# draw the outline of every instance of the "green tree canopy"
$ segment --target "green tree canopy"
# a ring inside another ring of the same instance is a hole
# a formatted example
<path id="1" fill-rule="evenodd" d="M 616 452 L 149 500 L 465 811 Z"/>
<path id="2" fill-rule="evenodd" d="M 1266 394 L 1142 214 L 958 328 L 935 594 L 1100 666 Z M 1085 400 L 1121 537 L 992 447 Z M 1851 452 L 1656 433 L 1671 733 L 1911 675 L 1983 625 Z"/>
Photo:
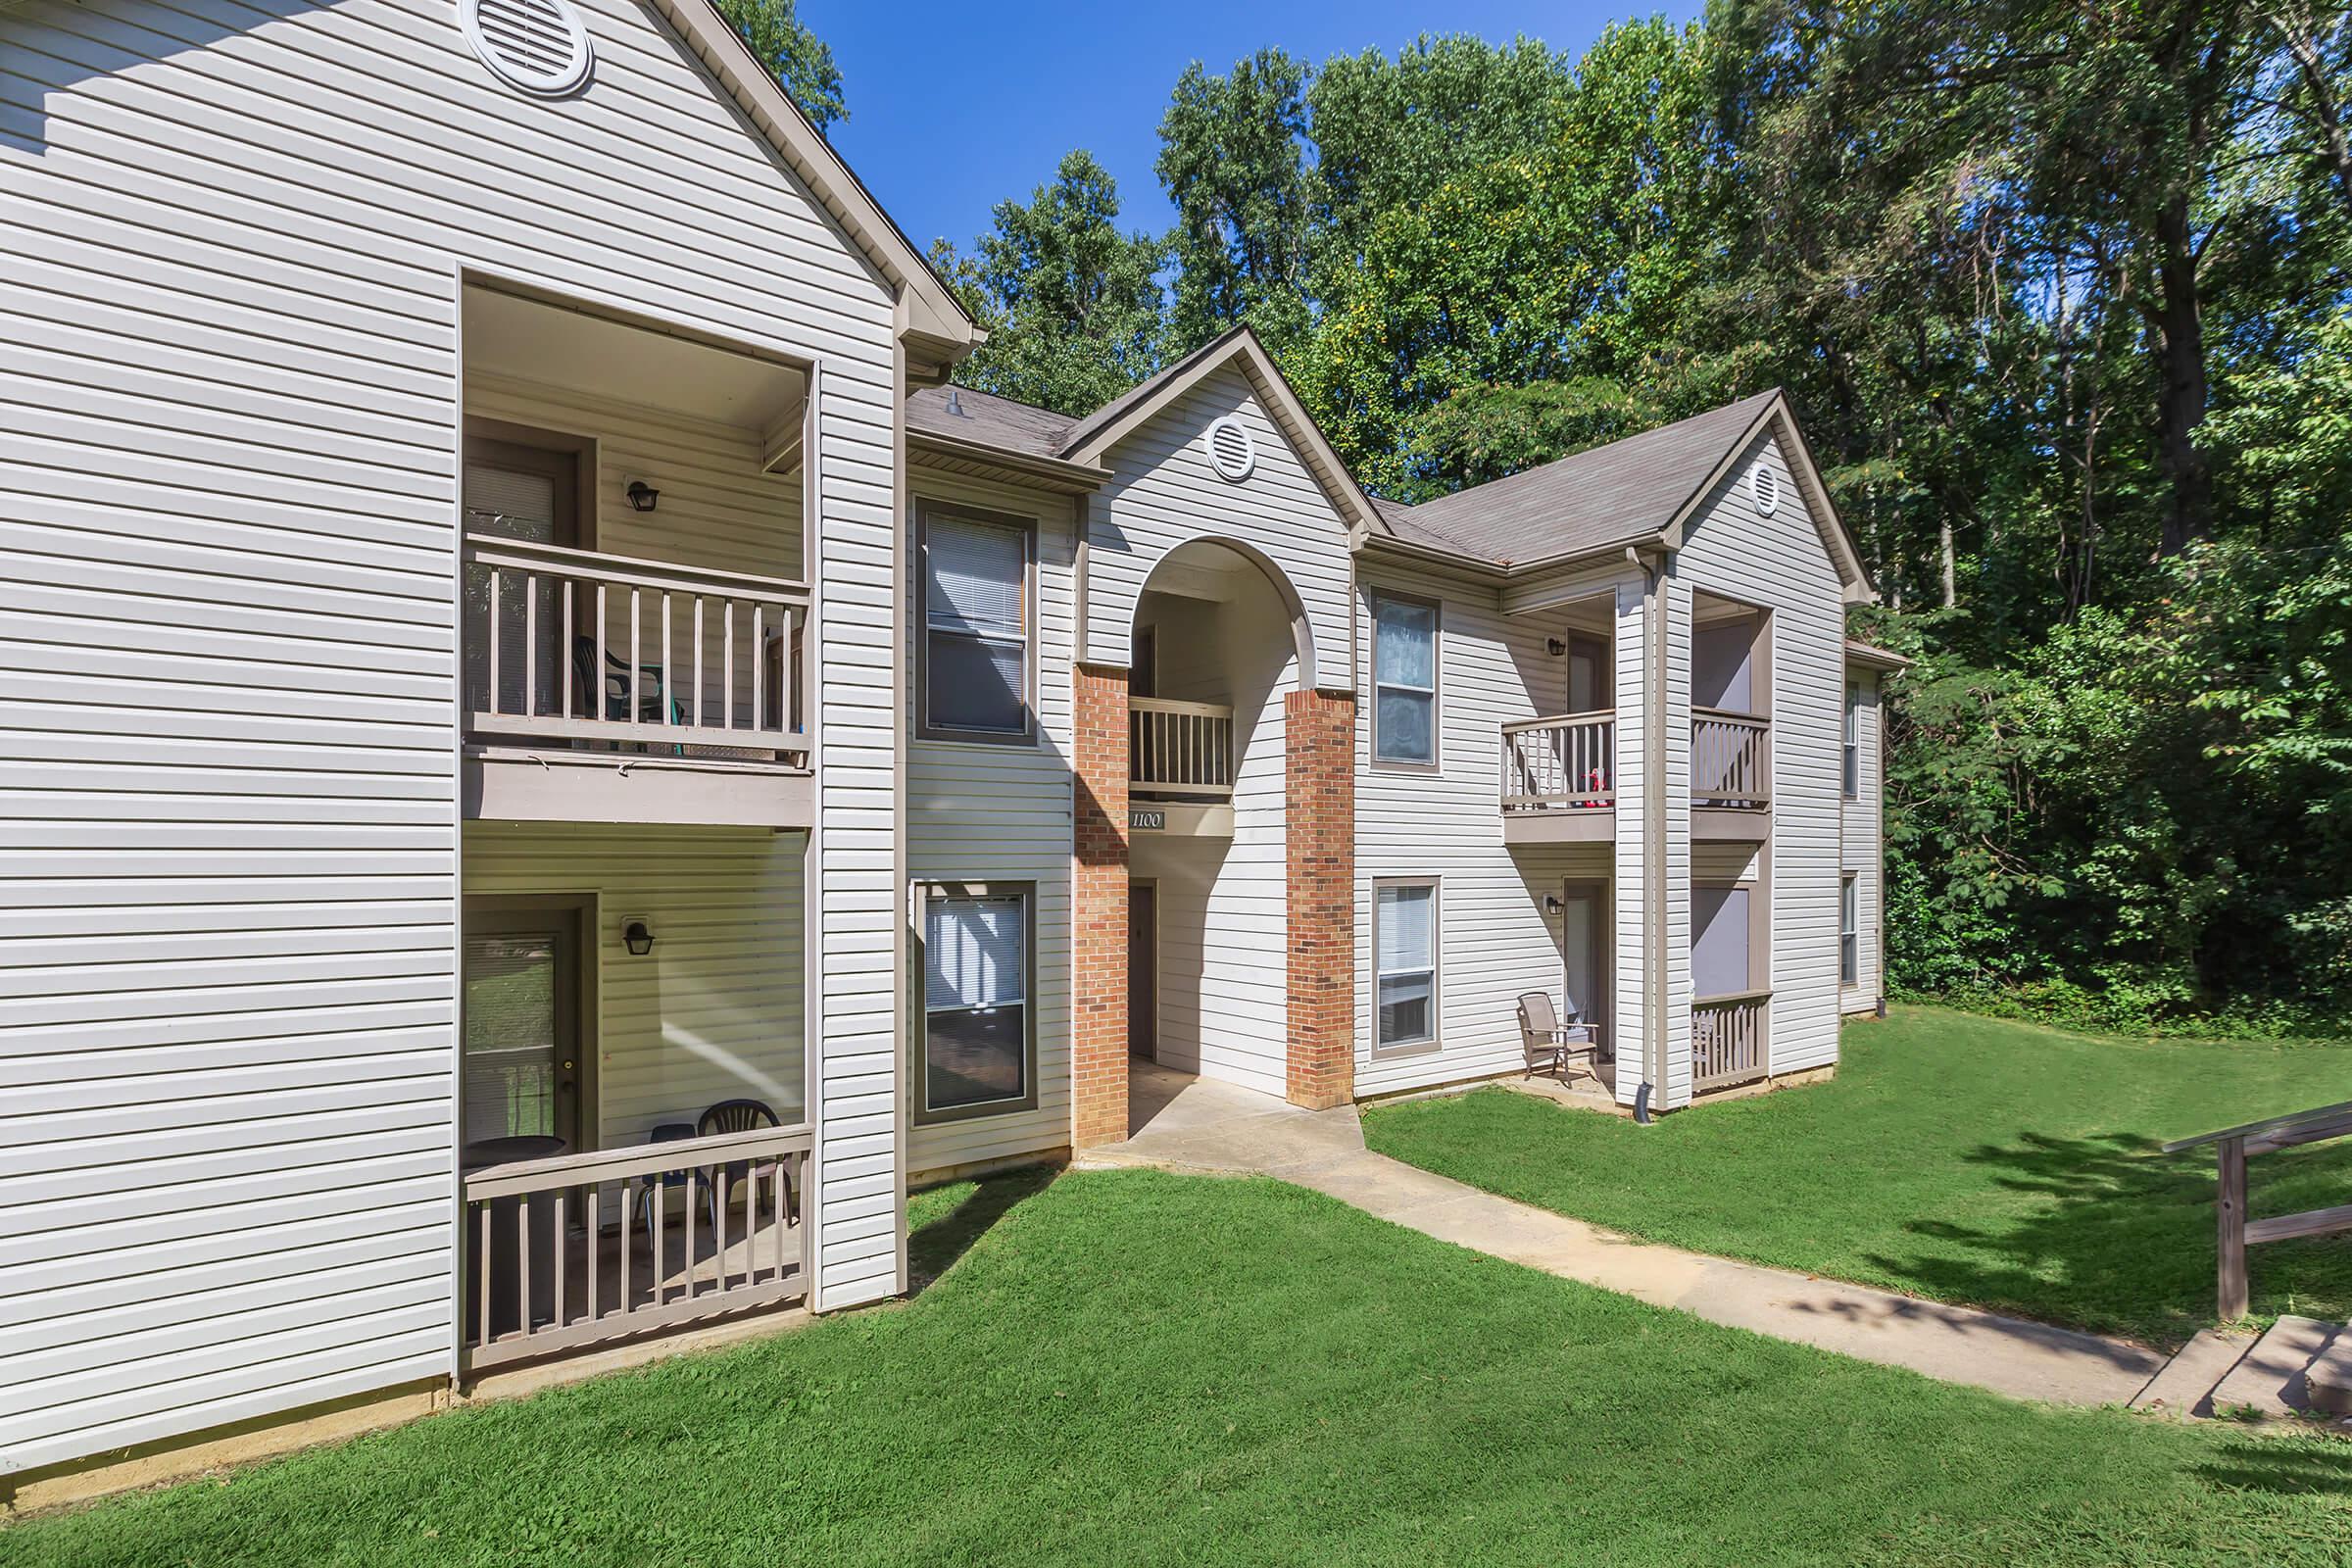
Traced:
<path id="1" fill-rule="evenodd" d="M 797 17 L 797 0 L 719 0 L 721 14 L 742 33 L 756 58 L 761 62 L 820 132 L 849 118 L 841 75 L 829 47 L 815 36 Z"/>

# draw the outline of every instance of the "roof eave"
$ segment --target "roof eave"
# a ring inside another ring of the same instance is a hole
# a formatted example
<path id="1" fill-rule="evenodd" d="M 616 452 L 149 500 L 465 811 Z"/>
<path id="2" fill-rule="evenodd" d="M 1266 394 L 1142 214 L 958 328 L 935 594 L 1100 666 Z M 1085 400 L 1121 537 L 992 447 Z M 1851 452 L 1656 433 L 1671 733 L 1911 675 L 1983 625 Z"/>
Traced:
<path id="1" fill-rule="evenodd" d="M 1088 490 L 1097 489 L 1114 477 L 1111 469 L 1054 457 L 1019 452 L 982 442 L 965 440 L 910 426 L 907 431 L 908 451 L 926 453 L 990 466 L 1009 473 L 1053 481 L 1058 488 Z"/>

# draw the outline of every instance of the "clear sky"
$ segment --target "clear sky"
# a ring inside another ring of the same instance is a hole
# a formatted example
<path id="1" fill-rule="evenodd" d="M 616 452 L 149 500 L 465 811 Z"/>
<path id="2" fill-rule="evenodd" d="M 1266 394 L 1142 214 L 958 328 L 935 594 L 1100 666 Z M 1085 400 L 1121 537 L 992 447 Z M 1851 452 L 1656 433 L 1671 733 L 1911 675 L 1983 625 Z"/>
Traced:
<path id="1" fill-rule="evenodd" d="M 1173 219 L 1153 172 L 1157 124 L 1179 74 L 1195 58 L 1218 74 L 1259 48 L 1276 44 L 1309 63 L 1370 47 L 1392 54 L 1423 32 L 1470 31 L 1501 43 L 1521 33 L 1579 54 L 1613 18 L 1661 12 L 1679 23 L 1698 13 L 1697 1 L 1556 0 L 1549 4 L 1466 0 L 1181 0 L 1165 8 L 1128 3 L 1057 4 L 1035 0 L 939 5 L 930 0 L 801 0 L 800 17 L 834 49 L 852 118 L 832 130 L 833 143 L 919 247 L 944 234 L 965 248 L 988 226 L 991 208 L 1005 196 L 1027 196 L 1074 146 L 1091 150 L 1118 181 L 1124 226 L 1158 231 Z"/>

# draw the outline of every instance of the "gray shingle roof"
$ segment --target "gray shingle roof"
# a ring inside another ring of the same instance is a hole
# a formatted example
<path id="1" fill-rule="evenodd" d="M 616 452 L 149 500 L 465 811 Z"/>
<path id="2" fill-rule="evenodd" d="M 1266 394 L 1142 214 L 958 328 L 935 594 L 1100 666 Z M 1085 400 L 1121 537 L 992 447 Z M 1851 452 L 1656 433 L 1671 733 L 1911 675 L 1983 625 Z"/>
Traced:
<path id="1" fill-rule="evenodd" d="M 908 396 L 906 404 L 908 429 L 1034 458 L 1058 459 L 1075 418 L 969 388 L 952 388 L 961 414 L 950 413 L 950 387 L 920 388 Z"/>
<path id="2" fill-rule="evenodd" d="M 1500 564 L 1531 562 L 1654 536 L 1669 525 L 1776 396 L 1775 390 L 1410 508 L 1381 502 L 1382 514 L 1402 537 Z"/>

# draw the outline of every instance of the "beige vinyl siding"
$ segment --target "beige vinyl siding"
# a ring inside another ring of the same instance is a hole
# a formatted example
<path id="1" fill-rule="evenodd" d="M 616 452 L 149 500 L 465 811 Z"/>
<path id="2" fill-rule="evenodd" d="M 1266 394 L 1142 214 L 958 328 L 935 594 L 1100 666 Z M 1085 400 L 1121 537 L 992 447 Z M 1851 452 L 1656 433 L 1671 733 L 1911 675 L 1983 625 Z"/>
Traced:
<path id="1" fill-rule="evenodd" d="M 787 1124 L 805 1116 L 803 1004 L 803 836 L 760 829 L 469 822 L 463 831 L 466 895 L 582 894 L 596 899 L 597 1037 L 593 1047 L 597 1148 L 643 1144 L 659 1122 L 690 1122 L 719 1100 L 746 1097 L 766 1102 Z M 632 956 L 620 941 L 623 920 L 644 916 L 656 937 L 653 953 Z"/>
<path id="2" fill-rule="evenodd" d="M 359 0 L 284 12 L 220 0 L 34 0 L 0 13 L 0 224 L 20 239 L 0 253 L 0 481 L 12 499 L 0 538 L 0 655 L 16 674 L 0 704 L 0 1242 L 14 1265 L 0 1273 L 0 1470 L 36 1465 L 452 1371 L 452 1089 L 457 873 L 454 602 L 461 266 L 470 266 L 821 363 L 828 849 L 819 1269 L 829 1306 L 895 1290 L 893 739 L 892 302 L 886 289 L 651 14 L 621 0 L 583 0 L 599 62 L 584 95 L 549 104 L 508 93 L 469 53 L 443 0 Z"/>
<path id="3" fill-rule="evenodd" d="M 1842 991 L 1840 1006 L 1845 1012 L 1872 1010 L 1884 992 L 1885 898 L 1883 826 L 1884 779 L 1882 679 L 1876 672 L 1848 668 L 1848 678 L 1860 684 L 1861 696 L 1857 716 L 1858 783 L 1856 799 L 1841 802 L 1841 866 L 1857 878 L 1858 984 Z"/>
<path id="4" fill-rule="evenodd" d="M 1039 738 L 1036 745 L 914 741 L 909 748 L 906 802 L 910 874 L 917 880 L 1020 882 L 1035 884 L 1032 999 L 1039 1082 L 1036 1108 L 913 1126 L 906 1164 L 911 1175 L 1065 1149 L 1070 1143 L 1070 999 L 1072 807 L 1070 772 L 1075 538 L 1072 499 L 917 468 L 909 481 L 914 496 L 1038 520 L 1035 650 Z M 922 614 L 911 607 L 907 621 L 913 657 L 919 657 Z M 907 603 L 913 608 L 917 572 L 909 532 Z"/>
<path id="5" fill-rule="evenodd" d="M 1320 674 L 1308 678 L 1330 689 L 1348 689 L 1351 565 L 1345 524 L 1314 478 L 1264 411 L 1238 368 L 1212 373 L 1117 445 L 1104 461 L 1117 476 L 1091 500 L 1086 658 L 1124 667 L 1137 600 L 1153 565 L 1188 538 L 1228 538 L 1261 552 L 1281 569 L 1298 596 L 1312 629 Z M 1227 415 L 1240 417 L 1255 442 L 1256 464 L 1250 477 L 1237 484 L 1217 476 L 1201 441 L 1207 426 Z"/>
<path id="6" fill-rule="evenodd" d="M 1505 616 L 1493 589 L 1380 566 L 1361 571 L 1358 690 L 1370 691 L 1372 597 L 1389 591 L 1439 602 L 1440 769 L 1404 771 L 1373 765 L 1369 717 L 1359 724 L 1356 745 L 1356 1088 L 1369 1097 L 1522 1069 L 1524 1060 L 1514 1005 L 1519 993 L 1541 989 L 1559 997 L 1562 980 L 1558 915 L 1546 912 L 1544 902 L 1570 877 L 1607 881 L 1613 876 L 1613 846 L 1605 843 L 1505 848 L 1498 805 L 1502 723 L 1559 712 L 1565 705 L 1566 661 L 1546 653 L 1545 639 L 1563 633 L 1564 623 L 1542 612 Z M 1380 878 L 1422 878 L 1440 880 L 1438 1049 L 1376 1053 L 1372 973 L 1374 883 Z M 1579 593 L 1614 595 L 1612 571 L 1578 583 Z"/>
<path id="7" fill-rule="evenodd" d="M 1844 678 L 1842 591 L 1838 571 L 1774 436 L 1765 434 L 1707 498 L 1676 562 L 1686 627 L 1690 585 L 1763 607 L 1771 612 L 1772 899 L 1770 1070 L 1781 1075 L 1837 1060 L 1838 910 L 1841 817 L 1840 781 Z M 1781 503 L 1770 516 L 1756 512 L 1746 471 L 1759 463 L 1778 478 Z M 1681 1075 L 1689 1074 L 1687 1044 L 1679 1053 Z M 1681 1007 L 1687 1039 L 1688 999 Z"/>

